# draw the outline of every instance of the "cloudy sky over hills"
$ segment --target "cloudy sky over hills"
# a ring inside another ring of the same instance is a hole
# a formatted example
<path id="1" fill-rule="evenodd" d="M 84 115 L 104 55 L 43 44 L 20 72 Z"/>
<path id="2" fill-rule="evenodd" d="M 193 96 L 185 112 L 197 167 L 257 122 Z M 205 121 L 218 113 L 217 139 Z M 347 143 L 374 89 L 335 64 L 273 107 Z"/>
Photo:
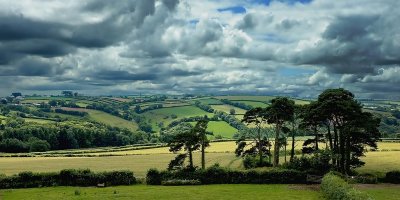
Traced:
<path id="1" fill-rule="evenodd" d="M 7 95 L 14 91 L 29 93 L 49 93 L 60 90 L 75 90 L 82 93 L 91 94 L 179 93 L 274 94 L 300 96 L 314 96 L 326 88 L 344 87 L 363 97 L 384 98 L 400 98 L 400 11 L 400 0 L 252 0 L 159 0 L 116 1 L 104 0 L 85 1 L 23 0 L 14 1 L 0 0 L 0 95 Z"/>

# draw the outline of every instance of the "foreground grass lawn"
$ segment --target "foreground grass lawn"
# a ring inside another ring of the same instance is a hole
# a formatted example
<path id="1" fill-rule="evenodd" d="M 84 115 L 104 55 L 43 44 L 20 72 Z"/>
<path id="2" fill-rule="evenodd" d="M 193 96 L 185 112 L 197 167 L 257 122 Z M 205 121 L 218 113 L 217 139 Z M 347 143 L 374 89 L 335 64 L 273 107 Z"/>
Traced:
<path id="1" fill-rule="evenodd" d="M 66 199 L 150 199 L 148 200 L 169 199 L 173 200 L 178 199 L 192 200 L 191 199 L 207 199 L 211 200 L 220 199 L 239 199 L 243 200 L 274 199 L 288 199 L 305 200 L 322 199 L 321 194 L 317 191 L 309 189 L 301 189 L 287 185 L 214 185 L 192 186 L 157 186 L 138 185 L 134 186 L 125 186 L 102 188 L 63 187 L 26 189 L 0 190 L 0 199 L 9 200 L 30 199 L 34 200 L 55 199 L 59 200 Z M 75 195 L 75 191 L 79 191 L 81 195 Z"/>
<path id="2" fill-rule="evenodd" d="M 357 185 L 356 188 L 368 194 L 373 198 L 376 200 L 398 200 L 400 197 L 400 185 L 390 184 L 382 184 L 372 185 L 367 184 L 363 185 Z"/>

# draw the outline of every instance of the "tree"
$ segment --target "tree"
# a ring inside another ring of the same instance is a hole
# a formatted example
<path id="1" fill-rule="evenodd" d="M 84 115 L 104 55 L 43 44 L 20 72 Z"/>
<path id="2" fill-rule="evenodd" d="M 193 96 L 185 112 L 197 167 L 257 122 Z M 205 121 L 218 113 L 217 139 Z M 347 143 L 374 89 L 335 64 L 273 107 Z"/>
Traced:
<path id="1" fill-rule="evenodd" d="M 311 103 L 302 107 L 302 111 L 300 115 L 302 119 L 302 121 L 300 125 L 301 128 L 311 131 L 315 137 L 314 139 L 309 139 L 304 142 L 303 147 L 303 153 L 310 153 L 315 152 L 319 150 L 319 145 L 318 147 L 319 142 L 321 142 L 322 135 L 318 132 L 318 128 L 323 125 L 324 119 L 322 114 L 321 113 L 320 106 L 319 102 L 311 102 Z M 313 144 L 313 147 L 307 147 L 309 144 Z"/>
<path id="2" fill-rule="evenodd" d="M 193 126 L 187 123 L 183 123 L 179 128 L 176 133 L 168 144 L 169 148 L 170 148 L 169 151 L 172 152 L 176 153 L 182 150 L 182 149 L 186 151 L 186 155 L 190 156 L 189 157 L 189 166 L 187 166 L 191 169 L 194 169 L 193 158 L 193 151 L 195 151 L 199 149 L 201 145 L 201 139 L 198 134 L 196 134 L 193 130 Z M 180 157 L 184 159 L 185 157 L 178 155 Z M 180 162 L 175 162 L 178 163 Z"/>
<path id="3" fill-rule="evenodd" d="M 318 100 L 318 104 L 320 105 L 319 114 L 327 121 L 326 123 L 328 127 L 328 138 L 330 138 L 329 145 L 333 155 L 332 161 L 337 170 L 346 174 L 350 173 L 350 169 L 356 167 L 361 166 L 363 163 L 358 158 L 363 155 L 363 150 L 365 145 L 376 147 L 376 143 L 380 136 L 379 128 L 380 119 L 376 118 L 370 113 L 363 112 L 361 104 L 354 99 L 354 95 L 350 91 L 341 88 L 337 89 L 328 89 L 319 95 Z M 331 135 L 331 127 L 333 130 L 333 135 Z"/>
<path id="4" fill-rule="evenodd" d="M 201 145 L 201 161 L 202 169 L 205 169 L 205 148 L 209 146 L 209 140 L 207 139 L 207 135 L 206 128 L 207 130 L 208 120 L 206 119 L 202 119 L 198 121 L 195 126 L 192 130 L 197 136 L 198 137 L 199 137 Z"/>
<path id="5" fill-rule="evenodd" d="M 273 166 L 276 166 L 275 167 L 279 165 L 279 152 L 280 146 L 278 145 L 279 143 L 279 139 L 284 123 L 293 119 L 295 102 L 285 97 L 278 97 L 276 98 L 271 100 L 271 102 L 270 106 L 266 108 L 265 117 L 268 123 L 273 124 L 275 124 L 275 136 L 274 155 Z"/>
<path id="6" fill-rule="evenodd" d="M 242 120 L 243 123 L 255 125 L 255 128 L 244 128 L 240 131 L 240 135 L 237 141 L 237 148 L 235 152 L 237 156 L 242 156 L 251 155 L 253 156 L 258 155 L 259 159 L 259 166 L 261 166 L 263 162 L 263 158 L 271 155 L 270 150 L 271 145 L 269 139 L 269 135 L 270 131 L 266 128 L 262 128 L 262 126 L 265 122 L 265 109 L 258 107 L 250 110 L 246 112 Z M 251 139 L 251 142 L 247 142 L 246 139 Z"/>
<path id="7" fill-rule="evenodd" d="M 231 115 L 235 115 L 236 112 L 235 109 L 231 108 L 233 109 L 230 109 L 230 113 Z"/>

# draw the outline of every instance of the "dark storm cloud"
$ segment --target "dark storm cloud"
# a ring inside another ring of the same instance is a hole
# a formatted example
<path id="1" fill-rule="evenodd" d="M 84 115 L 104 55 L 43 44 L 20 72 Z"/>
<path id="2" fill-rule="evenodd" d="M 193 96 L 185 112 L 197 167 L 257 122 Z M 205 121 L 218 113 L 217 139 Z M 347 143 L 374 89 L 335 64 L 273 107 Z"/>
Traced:
<path id="1" fill-rule="evenodd" d="M 384 24 L 397 24 L 392 15 L 400 16 L 400 15 L 390 12 L 377 15 L 356 15 L 338 16 L 331 22 L 322 35 L 323 40 L 317 43 L 313 48 L 304 50 L 300 55 L 296 56 L 295 61 L 300 64 L 309 64 L 326 66 L 327 70 L 334 73 L 343 74 L 372 74 L 376 73 L 376 69 L 383 66 L 400 65 L 400 55 L 393 52 L 400 52 L 400 45 L 392 40 L 396 40 L 391 33 L 400 31 L 399 26 L 388 25 L 382 26 Z"/>
<path id="2" fill-rule="evenodd" d="M 19 60 L 11 65 L 0 65 L 0 76 L 52 76 L 59 73 L 61 73 L 66 69 L 62 68 L 55 67 L 54 68 L 53 63 L 46 61 L 33 58 L 26 58 Z"/>

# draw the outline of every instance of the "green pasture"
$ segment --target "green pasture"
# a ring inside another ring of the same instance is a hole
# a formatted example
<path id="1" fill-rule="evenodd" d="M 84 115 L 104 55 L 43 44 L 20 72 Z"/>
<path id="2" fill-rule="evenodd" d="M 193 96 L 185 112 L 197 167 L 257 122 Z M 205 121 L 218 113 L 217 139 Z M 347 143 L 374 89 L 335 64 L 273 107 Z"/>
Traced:
<path id="1" fill-rule="evenodd" d="M 137 124 L 135 122 L 126 120 L 104 112 L 102 111 L 80 108 L 64 108 L 62 109 L 68 110 L 72 110 L 77 111 L 86 112 L 89 114 L 89 118 L 98 122 L 103 123 L 107 125 L 114 126 L 122 128 L 126 128 L 132 131 L 136 131 L 138 128 Z"/>
<path id="2" fill-rule="evenodd" d="M 46 99 L 25 99 L 20 102 L 22 103 L 29 103 L 34 104 L 38 103 L 38 104 L 42 103 L 46 103 L 50 100 Z"/>
<path id="3" fill-rule="evenodd" d="M 204 111 L 197 107 L 193 106 L 183 106 L 179 107 L 176 107 L 164 108 L 148 111 L 142 114 L 146 119 L 151 119 L 150 123 L 152 124 L 153 130 L 159 131 L 157 130 L 161 129 L 157 126 L 158 123 L 163 122 L 165 127 L 166 126 L 173 121 L 176 120 L 187 117 L 202 116 L 207 115 L 208 117 L 212 117 L 214 113 L 209 113 Z M 174 119 L 170 116 L 175 115 L 178 117 Z"/>
<path id="4" fill-rule="evenodd" d="M 24 118 L 25 122 L 32 122 L 41 124 L 54 123 L 55 123 L 54 121 L 50 120 L 42 119 L 28 118 Z"/>
<path id="5" fill-rule="evenodd" d="M 205 98 L 203 99 L 196 100 L 201 102 L 201 104 L 212 105 L 218 105 L 223 104 L 220 100 L 213 98 Z"/>
<path id="6" fill-rule="evenodd" d="M 86 187 L 55 187 L 26 189 L 0 190 L 0 196 L 6 199 L 13 200 L 26 199 L 28 196 L 30 200 L 54 199 L 58 200 L 69 199 L 91 199 L 95 200 L 102 199 L 135 199 L 158 200 L 160 199 L 171 200 L 179 199 L 192 200 L 202 199 L 207 200 L 232 199 L 251 200 L 272 199 L 291 200 L 289 199 L 304 200 L 317 200 L 322 198 L 321 194 L 317 191 L 304 187 L 298 187 L 291 185 L 284 184 L 254 185 L 238 185 L 212 185 L 190 186 L 152 186 L 142 185 L 124 186 L 100 188 Z M 75 191 L 79 191 L 81 195 L 75 195 Z"/>
<path id="7" fill-rule="evenodd" d="M 210 121 L 208 124 L 207 131 L 214 133 L 212 134 L 214 135 L 210 138 L 213 138 L 218 135 L 222 136 L 224 138 L 232 139 L 233 136 L 238 130 L 230 125 L 224 121 Z M 191 122 L 192 126 L 193 125 L 197 124 L 195 122 Z"/>

